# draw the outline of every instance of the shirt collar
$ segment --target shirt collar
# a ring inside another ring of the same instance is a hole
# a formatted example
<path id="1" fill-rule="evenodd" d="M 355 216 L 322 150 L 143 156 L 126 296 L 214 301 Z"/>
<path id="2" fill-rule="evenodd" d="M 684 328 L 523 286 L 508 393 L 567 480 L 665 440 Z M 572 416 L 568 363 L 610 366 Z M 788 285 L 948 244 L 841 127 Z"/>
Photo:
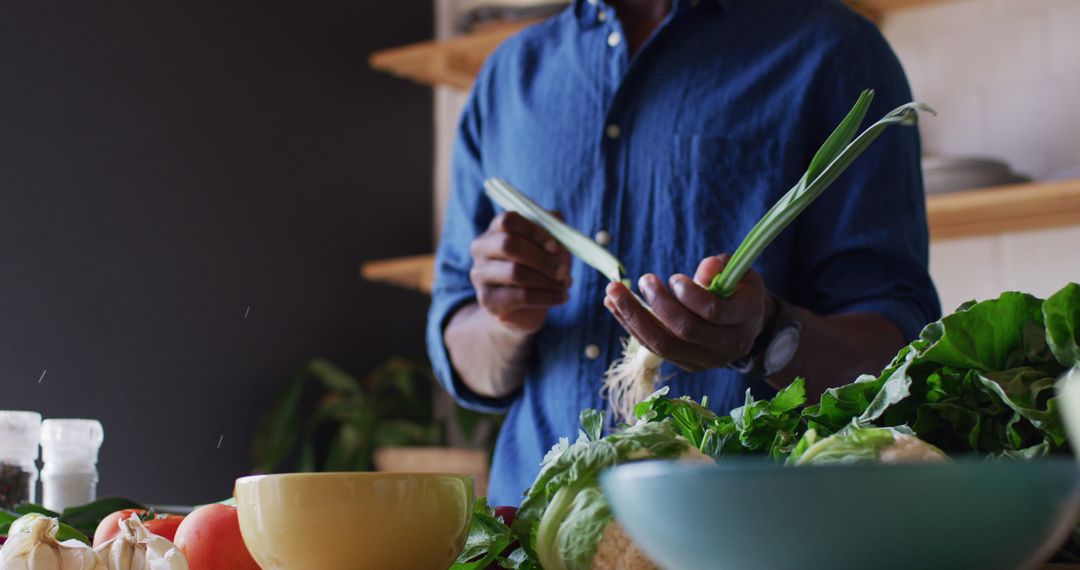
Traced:
<path id="1" fill-rule="evenodd" d="M 604 0 L 573 0 L 573 11 L 581 27 L 590 27 L 599 25 L 603 22 L 597 15 L 602 11 L 607 12 L 607 17 L 611 17 L 613 13 L 611 6 Z M 730 9 L 733 0 L 673 0 L 672 12 L 676 14 L 686 13 L 703 6 L 718 6 L 724 10 Z"/>

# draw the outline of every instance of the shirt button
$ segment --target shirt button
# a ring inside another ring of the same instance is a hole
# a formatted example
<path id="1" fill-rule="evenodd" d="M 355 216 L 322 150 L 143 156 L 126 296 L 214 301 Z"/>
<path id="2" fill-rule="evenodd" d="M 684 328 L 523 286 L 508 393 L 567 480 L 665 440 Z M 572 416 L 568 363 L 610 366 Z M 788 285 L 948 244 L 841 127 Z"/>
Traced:
<path id="1" fill-rule="evenodd" d="M 587 359 L 592 360 L 597 359 L 600 355 L 600 347 L 595 344 L 590 344 L 585 347 L 584 354 Z"/>
<path id="2" fill-rule="evenodd" d="M 619 45 L 622 39 L 620 34 L 617 32 L 613 32 L 607 37 L 607 42 L 610 47 L 615 47 Z"/>
<path id="3" fill-rule="evenodd" d="M 607 15 L 606 11 L 600 10 L 597 15 L 597 19 L 599 22 L 603 22 L 607 20 Z"/>
<path id="4" fill-rule="evenodd" d="M 605 132 L 606 136 L 610 139 L 618 139 L 621 135 L 621 131 L 620 127 L 616 124 L 613 123 L 606 126 Z"/>
<path id="5" fill-rule="evenodd" d="M 601 246 L 606 246 L 610 244 L 611 238 L 610 234 L 604 230 L 600 230 L 594 235 L 594 239 L 597 244 Z"/>

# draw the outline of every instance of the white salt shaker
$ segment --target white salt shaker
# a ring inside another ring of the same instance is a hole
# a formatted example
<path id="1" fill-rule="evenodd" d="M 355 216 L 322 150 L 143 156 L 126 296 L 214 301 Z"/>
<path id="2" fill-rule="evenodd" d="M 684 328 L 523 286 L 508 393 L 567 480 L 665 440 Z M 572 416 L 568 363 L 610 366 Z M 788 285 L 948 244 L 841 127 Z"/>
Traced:
<path id="1" fill-rule="evenodd" d="M 98 481 L 97 461 L 99 449 L 103 441 L 103 427 L 97 420 L 79 419 L 46 419 L 42 424 L 41 442 L 43 466 L 41 473 L 43 507 L 60 513 L 66 508 L 95 501 Z"/>

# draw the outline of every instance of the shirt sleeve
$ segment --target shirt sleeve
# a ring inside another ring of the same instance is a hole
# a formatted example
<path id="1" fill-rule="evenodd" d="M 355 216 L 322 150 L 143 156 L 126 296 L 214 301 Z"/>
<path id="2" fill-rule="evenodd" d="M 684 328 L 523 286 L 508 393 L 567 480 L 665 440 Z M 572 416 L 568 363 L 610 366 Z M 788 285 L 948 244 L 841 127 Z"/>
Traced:
<path id="1" fill-rule="evenodd" d="M 513 397 L 498 399 L 481 396 L 468 388 L 452 365 L 444 340 L 444 331 L 454 313 L 463 306 L 476 300 L 476 292 L 469 277 L 472 261 L 470 250 L 471 242 L 486 229 L 494 215 L 493 205 L 483 192 L 483 173 L 480 140 L 481 122 L 481 92 L 482 74 L 462 114 L 451 158 L 451 194 L 447 205 L 440 242 L 436 252 L 434 282 L 427 324 L 426 339 L 429 356 L 437 379 L 460 404 L 469 409 L 484 412 L 500 412 L 508 407 Z"/>
<path id="2" fill-rule="evenodd" d="M 796 222 L 795 293 L 793 301 L 822 314 L 877 313 L 893 321 L 908 340 L 916 337 L 923 326 L 941 316 L 938 298 L 928 271 L 928 239 L 918 129 L 906 126 L 890 126 Z M 899 61 L 876 28 L 861 20 L 843 32 L 832 53 L 826 54 L 807 101 L 811 108 L 803 110 L 813 135 L 807 140 L 808 159 L 848 112 L 863 88 L 876 90 L 863 129 L 893 109 L 913 99 Z M 920 119 L 933 120 L 924 114 Z"/>

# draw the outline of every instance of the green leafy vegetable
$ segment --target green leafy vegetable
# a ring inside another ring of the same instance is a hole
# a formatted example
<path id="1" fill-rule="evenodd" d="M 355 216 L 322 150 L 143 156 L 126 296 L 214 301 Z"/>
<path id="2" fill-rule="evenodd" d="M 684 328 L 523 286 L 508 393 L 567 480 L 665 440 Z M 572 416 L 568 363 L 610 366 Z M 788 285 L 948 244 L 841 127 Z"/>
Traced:
<path id="1" fill-rule="evenodd" d="M 599 412 L 582 412 L 582 431 L 578 440 L 571 445 L 565 437 L 545 456 L 540 472 L 519 509 L 513 528 L 515 535 L 521 539 L 524 555 L 548 570 L 587 568 L 611 516 L 599 488 L 599 475 L 602 470 L 621 463 L 645 459 L 676 459 L 693 450 L 693 446 L 677 433 L 670 420 L 639 422 L 623 431 L 600 438 L 595 425 Z"/>
<path id="2" fill-rule="evenodd" d="M 823 435 L 835 433 L 853 422 L 860 426 L 910 426 L 918 437 L 951 453 L 980 453 L 1006 458 L 1022 458 L 1063 451 L 1066 439 L 1053 386 L 1066 369 L 1061 360 L 1068 360 L 1075 321 L 1072 316 L 1080 312 L 1080 289 L 1072 283 L 1045 302 L 1026 293 L 1006 292 L 994 300 L 965 304 L 954 313 L 926 326 L 917 340 L 905 347 L 879 376 L 862 376 L 854 383 L 825 391 L 819 403 L 809 407 L 802 414 L 808 426 Z"/>
<path id="3" fill-rule="evenodd" d="M 809 429 L 786 460 L 787 465 L 813 465 L 869 463 L 887 463 L 945 461 L 946 457 L 941 450 L 915 437 L 911 429 L 902 426 L 897 428 L 883 427 L 863 427 L 856 424 L 851 424 L 838 432 L 823 439 L 818 437 L 816 431 Z"/>
<path id="4" fill-rule="evenodd" d="M 720 416 L 689 397 L 669 398 L 665 387 L 634 406 L 637 422 L 623 431 L 602 436 L 602 416 L 592 409 L 581 412 L 581 435 L 573 445 L 565 438 L 547 454 L 537 479 L 527 494 L 511 533 L 522 542 L 522 549 L 497 561 L 506 568 L 588 569 L 612 519 L 596 483 L 600 471 L 623 462 L 649 458 L 674 459 L 698 451 L 719 461 L 730 455 L 757 454 L 791 465 L 877 461 L 940 460 L 947 454 L 976 454 L 1003 460 L 1033 460 L 1052 453 L 1069 453 L 1061 412 L 1061 399 L 1055 387 L 1076 358 L 1080 325 L 1080 286 L 1070 284 L 1045 301 L 1024 293 L 1006 292 L 996 299 L 962 305 L 956 312 L 930 324 L 877 375 L 863 375 L 850 384 L 827 390 L 818 403 L 805 408 L 805 384 L 800 378 L 768 400 L 756 400 L 748 391 L 744 405 Z M 1067 547 L 1069 552 L 1080 554 L 1080 541 Z M 1073 371 L 1080 384 L 1080 370 Z"/>
<path id="5" fill-rule="evenodd" d="M 1072 283 L 1046 300 L 1042 307 L 1046 329 L 1046 341 L 1060 365 L 1067 367 L 1080 366 L 1080 285 Z"/>
<path id="6" fill-rule="evenodd" d="M 483 570 L 494 564 L 498 564 L 501 553 L 514 541 L 510 528 L 500 519 L 496 517 L 494 511 L 488 504 L 485 498 L 479 498 L 475 501 L 473 516 L 469 534 L 466 540 L 464 549 L 450 570 Z"/>
<path id="7" fill-rule="evenodd" d="M 106 497 L 87 504 L 66 508 L 59 518 L 61 522 L 74 527 L 87 536 L 92 536 L 101 520 L 113 512 L 126 509 L 147 509 L 144 505 L 124 498 L 114 497 Z"/>
<path id="8" fill-rule="evenodd" d="M 854 161 L 890 125 L 914 125 L 918 118 L 918 111 L 934 112 L 931 108 L 921 103 L 913 102 L 894 109 L 852 141 L 866 114 L 873 96 L 873 91 L 868 89 L 863 91 L 853 108 L 815 154 L 807 170 L 797 184 L 776 202 L 751 230 L 733 254 L 725 269 L 712 280 L 709 287 L 710 291 L 721 296 L 730 296 L 744 275 L 772 241 L 842 174 Z"/>

